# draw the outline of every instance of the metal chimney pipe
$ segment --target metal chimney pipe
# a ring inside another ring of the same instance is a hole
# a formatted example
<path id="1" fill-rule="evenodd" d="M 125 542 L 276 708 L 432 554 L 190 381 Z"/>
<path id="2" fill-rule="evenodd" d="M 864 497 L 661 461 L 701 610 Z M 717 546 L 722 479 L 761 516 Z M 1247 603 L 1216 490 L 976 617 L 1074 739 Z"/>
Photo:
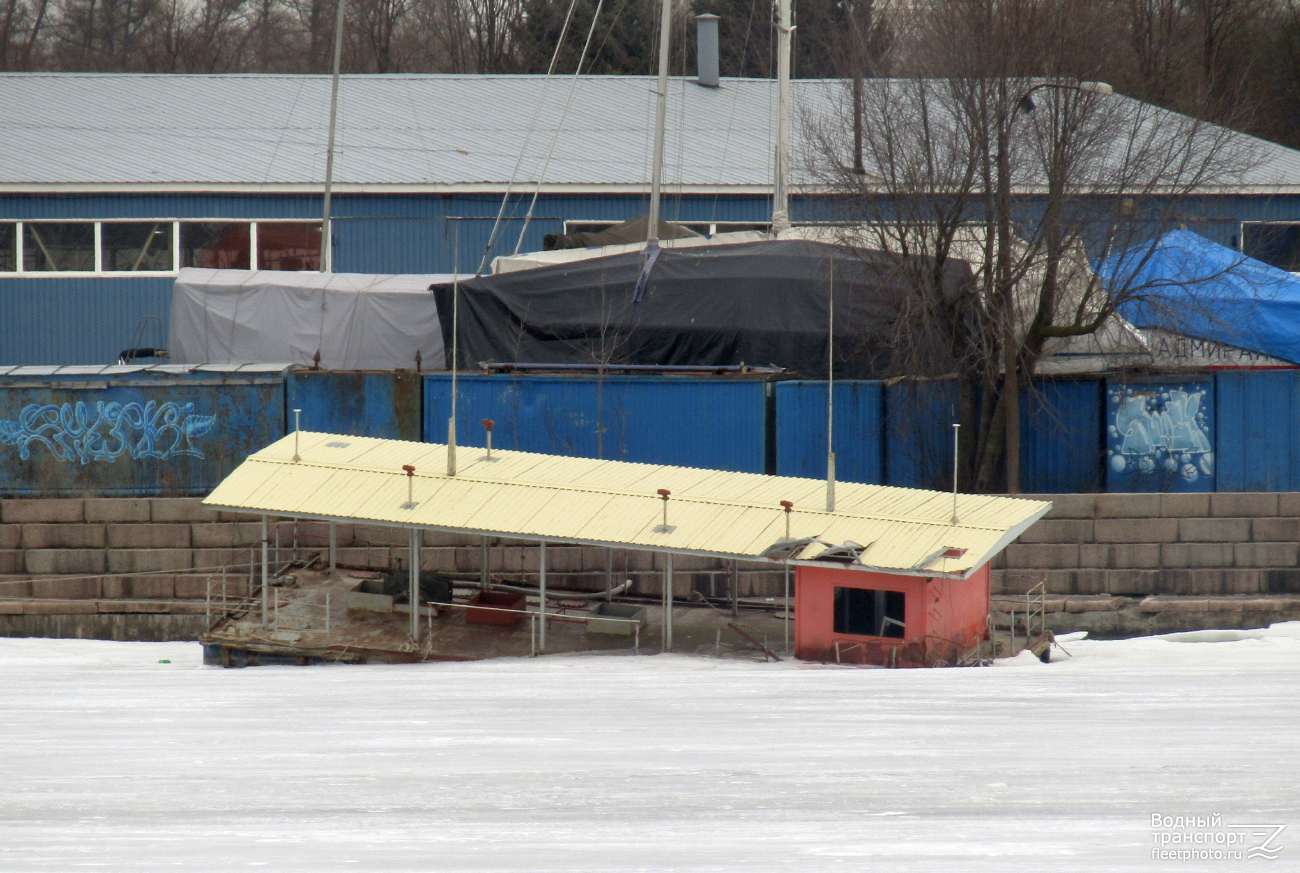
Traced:
<path id="1" fill-rule="evenodd" d="M 697 30 L 697 60 L 698 70 L 697 83 L 703 87 L 719 88 L 719 16 L 707 13 L 696 16 Z"/>

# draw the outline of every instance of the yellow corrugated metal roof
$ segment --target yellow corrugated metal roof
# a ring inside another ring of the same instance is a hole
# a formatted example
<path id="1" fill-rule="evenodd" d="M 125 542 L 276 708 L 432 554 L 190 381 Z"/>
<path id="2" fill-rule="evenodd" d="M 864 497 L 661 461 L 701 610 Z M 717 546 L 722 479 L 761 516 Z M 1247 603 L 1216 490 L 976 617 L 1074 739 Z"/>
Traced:
<path id="1" fill-rule="evenodd" d="M 840 482 L 836 486 L 836 512 L 825 512 L 825 481 L 496 450 L 489 461 L 483 448 L 459 447 L 457 476 L 446 476 L 446 445 L 302 432 L 290 435 L 253 454 L 216 488 L 204 504 L 233 510 L 375 523 L 756 560 L 787 533 L 782 499 L 794 502 L 789 525 L 791 539 L 812 538 L 836 546 L 851 542 L 863 546 L 856 568 L 925 575 L 967 575 L 991 558 L 1050 508 L 1050 503 L 995 496 L 958 495 L 958 524 L 952 524 L 953 504 L 951 493 Z M 659 488 L 670 489 L 667 532 L 656 530 L 664 520 Z M 413 465 L 414 508 L 407 508 L 408 481 L 402 465 Z M 799 555 L 807 563 L 825 547 L 815 542 Z M 934 557 L 945 549 L 965 550 L 961 557 Z"/>

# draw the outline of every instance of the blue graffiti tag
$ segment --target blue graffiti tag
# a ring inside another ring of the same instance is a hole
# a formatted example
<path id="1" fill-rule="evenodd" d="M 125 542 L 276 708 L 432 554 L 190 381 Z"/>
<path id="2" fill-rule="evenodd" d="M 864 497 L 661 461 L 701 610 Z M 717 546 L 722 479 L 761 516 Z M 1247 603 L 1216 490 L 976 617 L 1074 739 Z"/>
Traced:
<path id="1" fill-rule="evenodd" d="M 165 459 L 180 456 L 204 457 L 191 440 L 207 433 L 215 423 L 215 416 L 195 415 L 193 402 L 182 405 L 173 402 L 159 403 L 151 400 L 143 404 L 96 401 L 92 408 L 85 403 L 54 405 L 31 404 L 23 408 L 17 421 L 0 419 L 0 443 L 18 447 L 21 460 L 29 459 L 33 444 L 44 445 L 57 459 L 85 464 L 91 461 L 113 461 L 125 453 L 136 459 L 146 458 Z"/>
<path id="2" fill-rule="evenodd" d="M 1111 440 L 1110 464 L 1116 473 L 1133 472 L 1147 476 L 1161 470 L 1179 475 L 1190 484 L 1202 476 L 1213 476 L 1214 458 L 1206 414 L 1202 407 L 1206 397 L 1205 390 L 1155 389 L 1144 391 L 1128 388 L 1110 391 L 1114 417 L 1109 429 Z"/>

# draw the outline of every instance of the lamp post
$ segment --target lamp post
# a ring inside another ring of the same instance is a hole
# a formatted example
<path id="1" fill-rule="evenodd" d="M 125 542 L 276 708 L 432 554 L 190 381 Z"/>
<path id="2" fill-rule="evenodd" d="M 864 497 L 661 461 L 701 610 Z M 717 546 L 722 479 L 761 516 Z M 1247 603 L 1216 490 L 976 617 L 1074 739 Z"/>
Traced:
<path id="1" fill-rule="evenodd" d="M 1099 82 L 1041 82 L 1027 89 L 1016 101 L 1008 114 L 1004 78 L 997 120 L 996 168 L 997 200 L 995 212 L 995 229 L 998 246 L 995 261 L 995 272 L 1003 304 L 1003 348 L 1006 486 L 1009 494 L 1020 493 L 1019 375 L 1018 302 L 1014 283 L 1011 278 L 1011 194 L 1008 133 L 1013 117 L 1020 112 L 1031 113 L 1036 109 L 1032 94 L 1045 89 L 1056 89 L 1108 95 L 1114 91 L 1109 85 Z M 1049 169 L 1049 215 L 1058 190 L 1055 174 Z"/>

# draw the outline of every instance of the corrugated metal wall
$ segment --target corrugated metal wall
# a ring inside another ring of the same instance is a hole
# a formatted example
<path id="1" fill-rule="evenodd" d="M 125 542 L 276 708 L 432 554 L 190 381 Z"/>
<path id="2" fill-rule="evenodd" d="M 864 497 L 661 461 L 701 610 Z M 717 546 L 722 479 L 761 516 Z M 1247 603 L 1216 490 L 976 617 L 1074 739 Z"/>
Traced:
<path id="1" fill-rule="evenodd" d="M 0 365 L 101 365 L 113 363 L 143 315 L 159 319 L 166 344 L 172 279 L 112 276 L 85 278 L 24 276 L 0 278 Z M 451 245 L 459 228 L 459 266 L 462 272 L 475 273 L 483 255 L 501 199 L 492 195 L 342 195 L 335 197 L 333 209 L 338 220 L 334 254 L 339 271 L 386 273 L 449 273 L 456 262 Z M 0 219 L 229 218 L 320 218 L 322 201 L 315 195 L 67 195 L 17 195 L 0 197 Z M 565 220 L 622 220 L 646 211 L 646 197 L 637 195 L 579 196 L 549 195 L 539 197 L 521 247 L 525 251 L 542 249 L 544 234 L 563 231 Z M 763 221 L 770 211 L 770 199 L 758 195 L 738 197 L 691 196 L 666 198 L 664 217 L 686 221 Z M 492 252 L 494 256 L 514 251 L 528 206 L 526 196 L 511 202 Z"/>
<path id="2" fill-rule="evenodd" d="M 1027 493 L 1063 493 L 1096 491 L 1101 489 L 1103 460 L 1101 415 L 1103 396 L 1103 381 L 1095 379 L 1067 380 L 1038 380 L 1021 393 L 1021 487 Z"/>
<path id="3" fill-rule="evenodd" d="M 958 386 L 956 380 L 934 381 L 900 381 L 885 388 L 885 484 L 906 487 L 950 490 L 952 478 L 952 424 L 958 421 Z"/>
<path id="4" fill-rule="evenodd" d="M 220 372 L 168 373 L 144 370 L 133 373 L 11 374 L 0 377 L 0 496 L 113 496 L 206 494 L 252 452 L 283 436 L 284 373 L 280 372 Z"/>
<path id="5" fill-rule="evenodd" d="M 301 409 L 300 419 L 302 430 L 422 442 L 422 377 L 417 373 L 316 371 L 296 370 L 289 374 L 286 384 L 285 419 L 291 429 L 295 425 L 294 410 Z"/>
<path id="6" fill-rule="evenodd" d="M 148 329 L 143 342 L 166 344 L 173 279 L 167 278 L 137 278 L 115 279 L 76 278 L 0 279 L 0 365 L 13 366 L 29 365 L 114 364 L 120 352 L 129 347 L 138 327 Z"/>
<path id="7" fill-rule="evenodd" d="M 766 386 L 762 381 L 667 377 L 577 377 L 468 375 L 458 378 L 457 444 L 480 447 L 486 445 L 482 418 L 495 420 L 493 446 L 534 452 L 759 473 L 766 472 Z M 425 375 L 424 430 L 426 441 L 445 442 L 451 401 L 451 377 L 447 374 Z"/>
<path id="8" fill-rule="evenodd" d="M 880 381 L 848 381 L 835 383 L 833 413 L 837 480 L 880 485 L 884 480 L 883 424 L 884 412 L 884 389 Z M 827 383 L 814 381 L 786 381 L 776 384 L 776 475 L 821 478 L 826 477 L 827 445 Z"/>
<path id="9" fill-rule="evenodd" d="M 1215 374 L 1216 421 L 1217 439 L 1216 451 L 1218 488 L 1224 491 L 1300 491 L 1300 370 L 1222 372 Z"/>

